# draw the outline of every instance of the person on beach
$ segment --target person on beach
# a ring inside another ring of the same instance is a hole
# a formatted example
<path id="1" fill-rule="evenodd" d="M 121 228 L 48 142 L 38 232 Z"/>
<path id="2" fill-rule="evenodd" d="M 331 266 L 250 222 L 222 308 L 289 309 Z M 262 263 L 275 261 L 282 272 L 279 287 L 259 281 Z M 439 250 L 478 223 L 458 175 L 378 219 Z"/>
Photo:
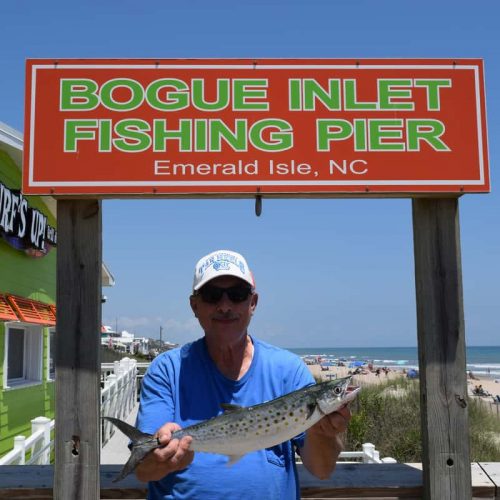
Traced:
<path id="1" fill-rule="evenodd" d="M 228 458 L 222 455 L 206 453 L 194 453 L 189 450 L 190 437 L 171 440 L 171 432 L 221 414 L 221 403 L 249 406 L 258 404 L 315 383 L 306 366 L 298 356 L 259 340 L 247 331 L 258 302 L 254 279 L 243 256 L 233 251 L 219 250 L 201 258 L 196 265 L 190 305 L 204 332 L 204 337 L 176 349 L 168 351 L 155 358 L 143 379 L 137 425 L 141 431 L 156 435 L 163 446 L 150 452 L 136 469 L 137 479 L 148 483 L 148 499 L 191 499 L 195 500 L 244 499 L 300 499 L 298 479 L 294 458 L 295 450 L 300 453 L 304 466 L 318 478 L 325 479 L 331 475 L 342 447 L 341 435 L 347 428 L 351 416 L 348 406 L 326 416 L 302 435 L 279 445 L 247 454 L 233 465 L 227 466 Z"/>

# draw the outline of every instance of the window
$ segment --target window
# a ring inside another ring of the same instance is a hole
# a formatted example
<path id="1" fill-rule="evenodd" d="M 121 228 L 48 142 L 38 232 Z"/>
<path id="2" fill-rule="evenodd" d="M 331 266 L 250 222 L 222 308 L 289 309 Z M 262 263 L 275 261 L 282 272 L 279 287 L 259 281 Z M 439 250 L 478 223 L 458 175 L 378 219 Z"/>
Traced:
<path id="1" fill-rule="evenodd" d="M 9 332 L 8 353 L 8 380 L 11 381 L 22 379 L 24 375 L 24 351 L 25 333 L 23 329 L 12 328 Z"/>
<path id="2" fill-rule="evenodd" d="M 42 331 L 42 327 L 29 325 L 20 325 L 16 322 L 15 326 L 11 326 L 7 325 L 5 340 L 5 348 L 6 358 L 4 376 L 4 387 L 13 387 L 40 382 L 42 379 L 42 359 L 43 345 L 42 340 L 43 336 Z"/>
<path id="3" fill-rule="evenodd" d="M 52 327 L 49 331 L 49 337 L 48 360 L 48 380 L 55 380 L 55 351 L 56 343 L 55 337 L 56 331 Z"/>

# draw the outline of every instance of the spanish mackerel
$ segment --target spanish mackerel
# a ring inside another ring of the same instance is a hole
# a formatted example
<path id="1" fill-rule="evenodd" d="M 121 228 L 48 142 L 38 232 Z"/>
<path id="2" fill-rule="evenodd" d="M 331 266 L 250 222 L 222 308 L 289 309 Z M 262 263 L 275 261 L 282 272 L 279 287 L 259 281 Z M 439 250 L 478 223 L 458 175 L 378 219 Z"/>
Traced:
<path id="1" fill-rule="evenodd" d="M 193 437 L 189 450 L 222 454 L 229 456 L 229 464 L 236 462 L 245 454 L 257 450 L 271 447 L 284 442 L 305 431 L 326 415 L 336 411 L 355 398 L 360 388 L 350 386 L 351 376 L 309 386 L 264 403 L 248 407 L 226 404 L 221 405 L 225 413 L 202 422 L 174 432 L 171 439 L 180 439 L 185 436 Z M 119 428 L 131 441 L 131 455 L 118 476 L 112 482 L 118 481 L 130 474 L 150 451 L 161 446 L 157 437 L 140 431 L 136 428 L 118 419 L 111 417 L 103 417 Z"/>

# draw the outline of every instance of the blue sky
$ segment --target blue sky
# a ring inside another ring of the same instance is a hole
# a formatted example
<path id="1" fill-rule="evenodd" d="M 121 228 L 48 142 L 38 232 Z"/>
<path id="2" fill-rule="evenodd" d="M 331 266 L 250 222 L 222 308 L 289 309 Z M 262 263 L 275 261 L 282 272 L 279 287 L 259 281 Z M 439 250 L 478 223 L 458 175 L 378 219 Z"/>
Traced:
<path id="1" fill-rule="evenodd" d="M 235 249 L 246 256 L 256 276 L 260 302 L 250 330 L 256 336 L 284 347 L 416 345 L 416 327 L 411 200 L 317 199 L 264 200 L 262 217 L 256 218 L 252 199 L 234 200 L 107 200 L 103 202 L 104 258 L 115 277 L 116 287 L 104 290 L 108 298 L 103 308 L 103 322 L 141 335 L 158 336 L 161 325 L 166 339 L 183 344 L 202 335 L 187 303 L 195 263 L 200 256 L 219 248 Z M 0 37 L 0 120 L 22 132 L 24 107 L 24 63 L 26 58 L 229 57 L 365 58 L 376 57 L 484 58 L 485 63 L 489 145 L 492 194 L 463 196 L 460 200 L 461 242 L 467 344 L 472 345 L 500 344 L 499 298 L 500 294 L 500 196 L 497 189 L 500 121 L 500 5 L 497 0 L 447 1 L 287 0 L 186 2 L 113 0 L 78 2 L 20 0 L 2 5 Z"/>

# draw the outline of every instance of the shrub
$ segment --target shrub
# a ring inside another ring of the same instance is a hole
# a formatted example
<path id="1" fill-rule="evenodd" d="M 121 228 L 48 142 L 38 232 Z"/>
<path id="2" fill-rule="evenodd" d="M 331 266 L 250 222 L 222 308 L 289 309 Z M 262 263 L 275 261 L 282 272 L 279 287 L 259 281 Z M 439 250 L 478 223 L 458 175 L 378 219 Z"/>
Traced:
<path id="1" fill-rule="evenodd" d="M 373 443 L 380 452 L 381 457 L 392 457 L 399 462 L 421 462 L 422 451 L 421 444 L 419 385 L 417 380 L 398 379 L 379 384 L 364 386 L 357 399 L 351 407 L 352 417 L 346 437 L 345 450 L 360 450 L 362 444 L 368 442 Z M 472 399 L 469 403 L 469 436 L 472 461 L 500 461 L 500 419 L 485 406 Z"/>

